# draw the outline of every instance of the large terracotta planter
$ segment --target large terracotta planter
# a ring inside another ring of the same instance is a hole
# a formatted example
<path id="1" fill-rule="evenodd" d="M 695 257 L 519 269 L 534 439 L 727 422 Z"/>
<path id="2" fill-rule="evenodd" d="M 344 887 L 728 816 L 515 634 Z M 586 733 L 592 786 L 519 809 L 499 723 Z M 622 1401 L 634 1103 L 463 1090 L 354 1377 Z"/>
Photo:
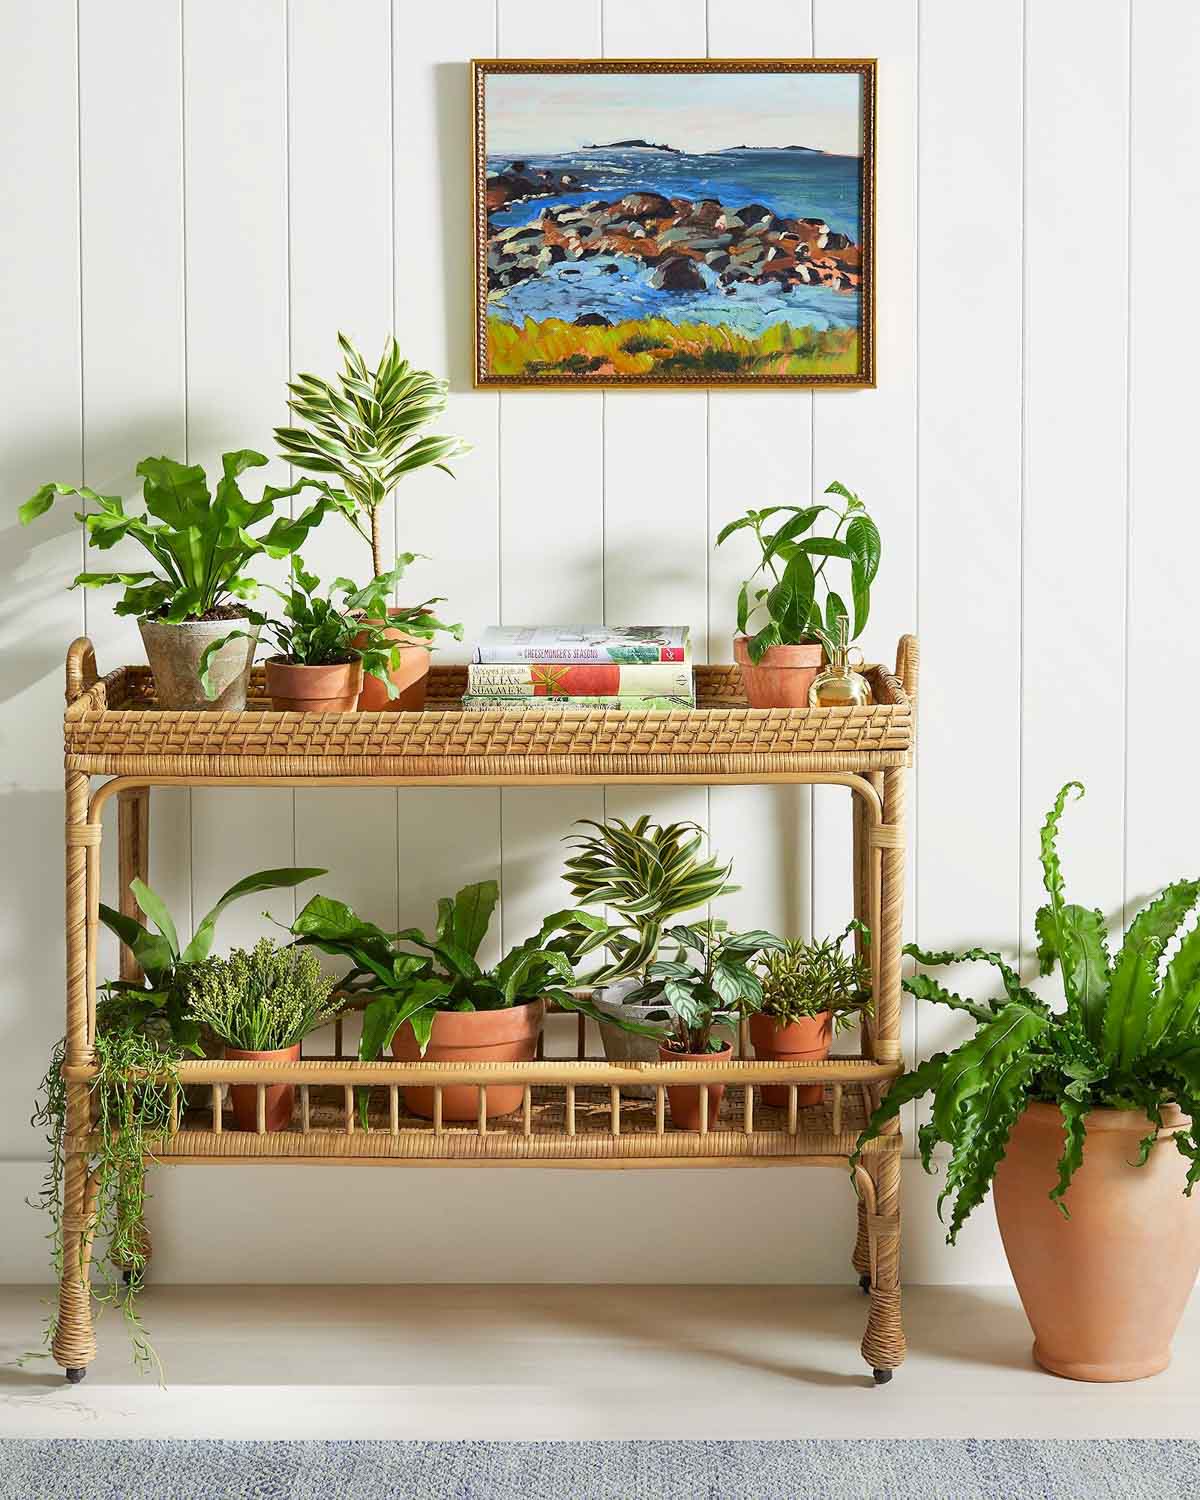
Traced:
<path id="1" fill-rule="evenodd" d="M 497 1062 L 528 1061 L 534 1058 L 545 1006 L 540 1000 L 504 1009 L 467 1012 L 439 1011 L 435 1016 L 430 1043 L 422 1059 L 410 1022 L 401 1026 L 393 1039 L 392 1050 L 395 1059 L 405 1062 Z M 477 1120 L 479 1111 L 479 1090 L 472 1085 L 442 1087 L 442 1117 L 444 1121 Z M 487 1087 L 486 1113 L 489 1119 L 518 1110 L 524 1097 L 521 1084 Z M 414 1087 L 403 1090 L 407 1110 L 420 1118 L 434 1118 L 434 1088 Z"/>
<path id="2" fill-rule="evenodd" d="M 267 691 L 276 710 L 316 713 L 353 711 L 357 706 L 364 676 L 361 661 L 356 659 L 349 662 L 317 666 L 300 665 L 281 658 L 271 658 L 264 664 Z"/>
<path id="3" fill-rule="evenodd" d="M 244 618 L 183 621 L 175 624 L 146 618 L 138 622 L 155 686 L 155 695 L 160 708 L 172 710 L 237 711 L 244 710 L 251 666 L 257 643 L 258 628 Z M 210 678 L 217 690 L 215 698 L 207 699 L 199 681 L 200 662 L 206 647 L 235 630 L 246 630 L 252 639 L 233 639 L 215 653 L 210 664 Z"/>
<path id="4" fill-rule="evenodd" d="M 802 708 L 808 706 L 808 691 L 824 663 L 823 647 L 819 644 L 776 646 L 768 649 L 758 664 L 752 663 L 749 656 L 748 639 L 738 635 L 733 642 L 735 659 L 740 668 L 745 696 L 751 708 Z"/>
<path id="5" fill-rule="evenodd" d="M 1046 1197 L 1057 1178 L 1056 1163 L 1064 1146 L 1061 1113 L 1055 1105 L 1033 1102 L 1019 1119 L 994 1180 L 995 1209 L 1010 1267 L 1035 1337 L 1033 1358 L 1049 1372 L 1090 1382 L 1132 1380 L 1155 1374 L 1169 1364 L 1171 1340 L 1200 1268 L 1200 1197 L 1184 1197 L 1187 1164 L 1169 1136 L 1187 1121 L 1173 1105 L 1163 1112 L 1167 1127 L 1143 1167 L 1136 1166 L 1139 1141 L 1154 1128 L 1141 1112 L 1100 1109 L 1089 1113 L 1082 1161 L 1065 1198 L 1069 1219 Z"/>
<path id="6" fill-rule="evenodd" d="M 707 1085 L 668 1085 L 666 1089 L 672 1123 L 679 1129 L 700 1130 L 701 1089 L 707 1087 L 708 1098 L 707 1121 L 710 1128 L 715 1124 L 726 1085 L 719 1083 Z M 663 1062 L 694 1063 L 721 1063 L 729 1060 L 732 1054 L 732 1046 L 728 1043 L 718 1052 L 703 1054 L 685 1054 L 660 1046 L 659 1059 Z"/>
<path id="7" fill-rule="evenodd" d="M 265 1127 L 267 1132 L 276 1132 L 287 1128 L 291 1120 L 295 1099 L 295 1086 L 288 1084 L 270 1084 L 265 1088 Z M 250 1084 L 240 1085 L 230 1085 L 230 1101 L 237 1129 L 243 1131 L 257 1131 L 257 1086 Z M 298 1043 L 286 1049 L 262 1051 L 249 1051 L 225 1047 L 226 1060 L 240 1060 L 260 1062 L 294 1062 L 300 1059 L 301 1047 Z"/>
<path id="8" fill-rule="evenodd" d="M 399 629 L 388 629 L 384 633 L 388 640 L 400 643 L 400 663 L 388 673 L 399 694 L 396 698 L 389 698 L 386 686 L 375 676 L 365 675 L 358 702 L 361 711 L 420 711 L 425 707 L 428 672 L 430 664 L 430 650 Z M 401 612 L 396 609 L 389 609 L 389 617 Z"/>
<path id="9" fill-rule="evenodd" d="M 829 1056 L 833 1036 L 832 1019 L 830 1012 L 823 1013 L 782 1024 L 772 1016 L 760 1013 L 750 1016 L 750 1034 L 756 1058 L 765 1061 L 788 1062 L 823 1061 Z M 789 1101 L 789 1085 L 766 1085 L 761 1090 L 763 1103 L 771 1107 L 786 1108 Z M 822 1084 L 797 1086 L 797 1104 L 801 1107 L 821 1104 L 824 1088 Z"/>

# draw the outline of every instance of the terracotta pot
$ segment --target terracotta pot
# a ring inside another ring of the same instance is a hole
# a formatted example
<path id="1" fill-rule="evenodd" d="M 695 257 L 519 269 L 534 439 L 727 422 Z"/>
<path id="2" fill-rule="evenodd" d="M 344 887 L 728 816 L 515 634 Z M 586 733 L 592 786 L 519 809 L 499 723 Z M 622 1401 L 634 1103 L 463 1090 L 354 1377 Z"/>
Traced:
<path id="1" fill-rule="evenodd" d="M 419 711 L 425 707 L 427 682 L 430 662 L 430 650 L 399 629 L 389 629 L 384 632 L 387 639 L 401 644 L 399 665 L 388 673 L 392 682 L 399 691 L 399 697 L 389 698 L 384 684 L 375 676 L 365 675 L 358 702 L 359 709 L 366 711 L 400 710 Z M 389 609 L 389 616 L 400 613 L 399 609 Z M 364 638 L 359 636 L 354 643 L 361 644 Z"/>
<path id="2" fill-rule="evenodd" d="M 688 1130 L 700 1130 L 701 1087 L 707 1087 L 708 1099 L 707 1121 L 710 1128 L 715 1124 L 726 1085 L 722 1084 L 666 1086 L 672 1123 L 678 1128 Z M 664 1062 L 697 1063 L 728 1061 L 732 1055 L 732 1046 L 726 1043 L 719 1052 L 703 1054 L 686 1054 L 659 1047 L 659 1061 Z"/>
<path id="3" fill-rule="evenodd" d="M 444 1011 L 436 1012 L 430 1043 L 422 1059 L 410 1022 L 400 1027 L 393 1040 L 392 1053 L 397 1060 L 405 1062 L 499 1062 L 533 1060 L 545 1008 L 540 1000 L 504 1009 L 468 1012 Z M 477 1120 L 479 1109 L 479 1090 L 472 1085 L 443 1087 L 442 1094 L 442 1120 L 449 1121 Z M 487 1087 L 486 1117 L 503 1116 L 521 1107 L 524 1096 L 521 1084 Z M 420 1118 L 434 1118 L 434 1088 L 414 1087 L 403 1090 L 407 1110 Z"/>
<path id="4" fill-rule="evenodd" d="M 363 683 L 363 668 L 360 660 L 319 666 L 300 665 L 277 657 L 265 662 L 266 687 L 275 710 L 317 713 L 353 711 L 357 706 Z"/>
<path id="5" fill-rule="evenodd" d="M 772 1016 L 760 1013 L 750 1016 L 750 1034 L 756 1057 L 760 1060 L 786 1062 L 823 1061 L 829 1056 L 833 1036 L 832 1017 L 828 1011 L 814 1016 L 801 1018 L 788 1023 L 781 1023 Z M 789 1085 L 769 1085 L 762 1088 L 761 1093 L 764 1105 L 785 1109 L 789 1102 Z M 823 1084 L 801 1085 L 796 1090 L 798 1107 L 820 1105 L 824 1092 Z"/>
<path id="6" fill-rule="evenodd" d="M 657 1037 L 646 1037 L 625 1031 L 614 1022 L 602 1021 L 598 1026 L 606 1060 L 613 1062 L 657 1062 L 659 1058 L 659 1042 Z M 647 1006 L 626 1004 L 624 997 L 640 987 L 641 980 L 636 977 L 628 977 L 597 988 L 592 993 L 592 1003 L 601 1013 L 647 1024 L 652 1015 L 663 1015 L 662 1003 Z M 656 1089 L 648 1085 L 622 1085 L 622 1093 L 628 1097 L 655 1098 Z"/>
<path id="7" fill-rule="evenodd" d="M 769 648 L 757 665 L 750 662 L 747 637 L 737 636 L 734 640 L 734 656 L 741 670 L 744 692 L 749 705 L 754 708 L 799 708 L 808 706 L 808 691 L 822 667 L 824 656 L 821 644 L 776 646 Z"/>
<path id="8" fill-rule="evenodd" d="M 290 1084 L 273 1084 L 267 1086 L 265 1092 L 265 1127 L 267 1132 L 276 1132 L 287 1128 L 291 1120 L 295 1099 L 295 1086 Z M 257 1089 L 255 1085 L 230 1085 L 230 1101 L 237 1130 L 257 1131 Z M 299 1043 L 285 1049 L 261 1051 L 246 1051 L 225 1046 L 224 1053 L 226 1059 L 266 1062 L 294 1062 L 300 1059 L 301 1047 Z"/>
<path id="9" fill-rule="evenodd" d="M 1010 1267 L 1035 1337 L 1033 1356 L 1044 1369 L 1069 1378 L 1091 1381 L 1133 1380 L 1159 1372 L 1170 1362 L 1170 1342 L 1200 1268 L 1200 1197 L 1184 1197 L 1187 1164 L 1169 1136 L 1188 1122 L 1173 1105 L 1163 1110 L 1167 1130 L 1153 1147 L 1146 1165 L 1137 1167 L 1138 1142 L 1154 1128 L 1141 1112 L 1098 1109 L 1087 1115 L 1083 1161 L 1065 1197 L 1069 1220 L 1047 1196 L 1055 1181 L 1064 1138 L 1060 1111 L 1054 1105 L 1034 1102 L 1019 1119 L 995 1178 L 993 1200 Z"/>
<path id="10" fill-rule="evenodd" d="M 239 711 L 244 709 L 251 665 L 257 642 L 258 628 L 244 618 L 169 623 L 145 618 L 138 622 L 155 686 L 155 696 L 160 707 L 172 710 Z M 216 652 L 210 664 L 210 677 L 218 692 L 212 700 L 206 697 L 198 679 L 200 662 L 206 647 L 235 630 L 246 630 L 253 638 L 233 640 Z"/>

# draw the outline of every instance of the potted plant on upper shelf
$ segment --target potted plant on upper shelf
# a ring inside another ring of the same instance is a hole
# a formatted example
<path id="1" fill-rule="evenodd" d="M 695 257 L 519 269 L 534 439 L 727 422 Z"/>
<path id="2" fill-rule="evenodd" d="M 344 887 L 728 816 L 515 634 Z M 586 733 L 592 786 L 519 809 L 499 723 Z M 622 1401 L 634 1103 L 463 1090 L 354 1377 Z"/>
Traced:
<path id="1" fill-rule="evenodd" d="M 341 1013 L 345 1000 L 330 997 L 334 980 L 322 975 L 317 954 L 303 947 L 280 948 L 274 941 L 263 937 L 252 950 L 234 949 L 228 957 L 210 957 L 194 967 L 188 977 L 187 1002 L 192 1019 L 208 1028 L 224 1045 L 225 1059 L 261 1062 L 291 1062 L 299 1059 L 302 1039 Z M 284 1130 L 291 1120 L 296 1092 L 293 1084 L 275 1083 L 264 1088 L 264 1129 L 269 1132 Z M 257 1130 L 257 1088 L 255 1084 L 230 1085 L 230 1098 L 237 1129 L 247 1131 Z"/>
<path id="2" fill-rule="evenodd" d="M 871 1012 L 871 975 L 865 954 L 845 952 L 845 939 L 858 932 L 865 947 L 869 940 L 869 929 L 854 918 L 838 936 L 815 941 L 788 940 L 781 949 L 767 952 L 757 965 L 762 983 L 762 1001 L 749 1018 L 750 1035 L 756 1057 L 767 1062 L 823 1061 L 828 1058 L 835 1030 L 841 1032 Z M 786 1085 L 769 1085 L 762 1088 L 763 1102 L 770 1107 L 786 1107 L 790 1091 Z M 816 1084 L 797 1087 L 798 1106 L 820 1104 L 824 1086 Z"/>
<path id="3" fill-rule="evenodd" d="M 659 825 L 644 814 L 631 825 L 615 817 L 604 823 L 580 820 L 597 832 L 573 837 L 563 877 L 581 904 L 604 904 L 619 920 L 613 921 L 582 911 L 576 913 L 572 930 L 577 940 L 573 954 L 576 964 L 589 953 L 605 947 L 610 958 L 583 981 L 597 987 L 592 999 L 601 1016 L 600 1033 L 605 1055 L 610 1060 L 656 1061 L 659 1052 L 656 1032 L 637 1029 L 654 1007 L 636 999 L 658 954 L 665 923 L 738 888 L 728 881 L 732 866 L 703 855 L 704 830 L 690 821 Z M 653 1094 L 651 1087 L 633 1086 L 627 1092 L 644 1098 Z"/>
<path id="4" fill-rule="evenodd" d="M 342 513 L 370 548 L 372 572 L 377 578 L 385 573 L 381 509 L 386 498 L 401 478 L 431 465 L 453 476 L 447 461 L 470 450 L 461 438 L 417 434 L 444 411 L 449 384 L 425 371 L 415 370 L 401 357 L 394 337 L 389 337 L 378 365 L 371 371 L 350 339 L 340 332 L 337 337 L 345 362 L 335 384 L 312 374 L 301 374 L 289 385 L 291 410 L 303 425 L 276 428 L 275 437 L 286 460 L 305 472 L 334 478 L 303 481 L 316 487 Z M 389 695 L 374 678 L 366 679 L 359 705 L 364 709 L 423 708 L 432 631 L 412 629 L 421 609 L 397 607 L 387 609 L 392 637 L 399 647 L 399 659 L 391 674 L 396 692 Z"/>
<path id="5" fill-rule="evenodd" d="M 1093 1381 L 1134 1379 L 1156 1373 L 1170 1362 L 1170 1342 L 1200 1267 L 1200 1204 L 1189 1196 L 1200 1173 L 1200 928 L 1191 926 L 1168 961 L 1166 951 L 1200 898 L 1200 881 L 1185 879 L 1169 886 L 1131 920 L 1116 957 L 1109 954 L 1103 914 L 1067 902 L 1055 840 L 1066 799 L 1081 784 L 1071 782 L 1060 791 L 1041 831 L 1041 859 L 1048 899 L 1035 916 L 1041 973 L 1058 968 L 1066 1008 L 1053 1011 L 997 954 L 974 948 L 964 953 L 905 951 L 925 965 L 978 960 L 995 967 L 1004 993 L 985 1003 L 961 998 L 922 973 L 904 982 L 910 994 L 966 1012 L 976 1023 L 975 1035 L 952 1052 L 937 1054 L 894 1083 L 871 1119 L 858 1147 L 880 1134 L 907 1102 L 932 1093 L 932 1113 L 918 1134 L 925 1170 L 939 1141 L 951 1152 L 940 1202 L 952 1198 L 949 1243 L 994 1183 L 996 1212 L 1008 1260 L 1035 1337 L 1034 1358 L 1052 1373 Z"/>
<path id="6" fill-rule="evenodd" d="M 142 545 L 155 564 L 154 570 L 79 573 L 71 587 L 124 586 L 115 614 L 137 616 L 161 708 L 242 710 L 253 652 L 253 627 L 246 601 L 255 597 L 258 585 L 246 569 L 263 554 L 277 559 L 292 556 L 332 504 L 324 495 L 295 519 L 279 514 L 260 537 L 251 536 L 251 529 L 274 515 L 277 501 L 298 494 L 302 483 L 283 489 L 267 485 L 258 501 L 246 500 L 237 481 L 246 469 L 267 464 L 265 456 L 247 449 L 222 456 L 222 477 L 210 495 L 204 470 L 165 457 L 142 459 L 136 471 L 143 481 L 144 513 L 127 513 L 123 497 L 101 495 L 89 488 L 53 482 L 43 486 L 18 510 L 21 524 L 28 524 L 50 508 L 56 495 L 75 495 L 96 508 L 75 516 L 86 527 L 88 547 L 109 551 L 126 536 Z M 209 693 L 200 684 L 200 660 L 212 642 L 228 636 L 234 620 L 247 627 L 208 658 Z"/>
<path id="7" fill-rule="evenodd" d="M 253 634 L 264 628 L 273 637 L 276 651 L 265 663 L 266 688 L 276 711 L 345 712 L 358 706 L 365 672 L 379 681 L 388 697 L 399 696 L 390 674 L 400 657 L 393 633 L 373 622 L 382 616 L 389 593 L 416 555 L 403 554 L 391 573 L 379 576 L 363 589 L 344 578 L 335 579 L 325 599 L 316 594 L 321 580 L 306 571 L 301 557 L 293 557 L 291 588 L 285 591 L 266 585 L 283 603 L 283 619 L 253 615 Z M 407 628 L 414 636 L 431 638 L 437 630 L 462 638 L 462 625 L 445 625 L 432 614 L 433 606 L 445 601 L 434 597 L 408 612 Z M 201 661 L 201 680 L 207 691 L 209 655 L 223 649 L 224 639 L 212 642 Z M 233 631 L 226 640 L 243 632 Z"/>
<path id="8" fill-rule="evenodd" d="M 660 1019 L 667 1023 L 659 1043 L 659 1061 L 699 1063 L 732 1057 L 732 1043 L 719 1041 L 711 1034 L 716 1027 L 735 1028 L 740 1015 L 753 1012 L 762 1001 L 762 984 L 752 962 L 760 953 L 783 950 L 784 941 L 765 931 L 730 932 L 722 922 L 709 921 L 668 928 L 664 936 L 676 945 L 676 958 L 650 963 L 646 980 L 630 998 L 649 1008 L 649 1020 Z M 679 1128 L 695 1130 L 701 1126 L 701 1085 L 680 1085 L 667 1087 L 672 1122 Z M 708 1084 L 707 1122 L 715 1122 L 726 1085 Z"/>
<path id="9" fill-rule="evenodd" d="M 853 623 L 847 638 L 859 638 L 870 612 L 870 590 L 878 570 L 881 553 L 880 533 L 860 499 L 837 480 L 824 491 L 844 499 L 844 509 L 829 505 L 775 506 L 750 511 L 721 530 L 717 538 L 718 547 L 739 530 L 752 529 L 761 554 L 757 569 L 739 590 L 734 652 L 750 707 L 807 707 L 808 692 L 825 660 L 832 660 L 839 640 L 840 621 L 851 617 L 843 598 L 832 589 L 825 572 L 831 558 L 848 563 Z M 828 536 L 810 534 L 821 516 L 827 514 L 834 523 Z"/>
<path id="10" fill-rule="evenodd" d="M 346 904 L 318 895 L 297 915 L 292 930 L 298 941 L 350 960 L 353 966 L 342 982 L 343 989 L 373 997 L 364 1012 L 359 1058 L 372 1062 L 389 1045 L 399 1061 L 526 1061 L 534 1058 L 546 1000 L 594 1016 L 592 1005 L 563 988 L 575 982 L 568 941 L 562 934 L 576 914 L 562 911 L 546 918 L 537 934 L 510 950 L 494 968 L 485 969 L 476 961 L 499 895 L 496 881 L 486 881 L 464 887 L 454 898 L 440 898 L 434 936 L 412 927 L 391 935 L 358 917 Z M 448 1121 L 478 1117 L 478 1089 L 463 1085 L 443 1088 L 442 1116 Z M 521 1085 L 501 1085 L 485 1089 L 487 1117 L 510 1113 L 522 1104 Z M 406 1108 L 422 1118 L 434 1117 L 434 1092 L 430 1086 L 405 1089 Z"/>

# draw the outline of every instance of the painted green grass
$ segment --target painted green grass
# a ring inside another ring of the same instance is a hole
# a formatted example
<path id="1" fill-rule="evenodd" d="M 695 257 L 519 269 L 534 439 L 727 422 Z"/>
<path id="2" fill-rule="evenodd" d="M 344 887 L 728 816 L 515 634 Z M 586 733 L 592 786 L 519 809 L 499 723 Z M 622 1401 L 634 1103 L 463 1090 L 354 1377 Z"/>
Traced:
<path id="1" fill-rule="evenodd" d="M 777 324 L 754 336 L 725 325 L 679 324 L 657 318 L 626 321 L 609 327 L 581 327 L 555 318 L 538 323 L 527 318 L 521 327 L 494 317 L 487 322 L 490 371 L 493 375 L 571 375 L 600 378 L 653 375 L 676 377 L 859 374 L 859 338 L 856 330 L 843 328 L 825 330 Z"/>

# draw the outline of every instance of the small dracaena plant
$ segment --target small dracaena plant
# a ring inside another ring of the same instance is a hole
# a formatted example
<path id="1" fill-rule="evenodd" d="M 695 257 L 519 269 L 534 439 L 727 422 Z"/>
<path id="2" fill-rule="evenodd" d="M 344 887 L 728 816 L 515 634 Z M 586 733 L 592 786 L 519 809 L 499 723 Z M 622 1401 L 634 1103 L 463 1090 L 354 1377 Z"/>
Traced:
<path id="1" fill-rule="evenodd" d="M 581 819 L 582 824 L 598 830 L 594 834 L 574 836 L 563 876 L 580 904 L 603 903 L 621 920 L 614 922 L 586 911 L 576 911 L 572 931 L 577 941 L 576 960 L 600 948 L 607 948 L 611 959 L 584 981 L 590 984 L 607 983 L 635 973 L 645 977 L 648 966 L 656 957 L 666 922 L 738 888 L 729 881 L 732 865 L 703 855 L 704 830 L 691 821 L 659 825 L 643 814 L 631 825 L 616 817 L 604 823 Z"/>
<path id="2" fill-rule="evenodd" d="M 666 1047 L 679 1053 L 702 1054 L 722 1049 L 711 1033 L 714 1027 L 734 1027 L 741 1015 L 755 1012 L 762 1003 L 764 986 L 752 963 L 760 953 L 783 950 L 785 941 L 765 931 L 730 932 L 721 921 L 711 921 L 669 927 L 663 935 L 676 946 L 676 958 L 669 960 L 658 959 L 649 965 L 645 983 L 627 999 L 638 1006 L 662 1006 L 666 1029 L 661 1039 Z"/>
<path id="3" fill-rule="evenodd" d="M 263 585 L 283 602 L 282 619 L 249 612 L 251 623 L 265 630 L 274 642 L 276 654 L 295 665 L 318 666 L 361 660 L 364 670 L 384 683 L 390 699 L 400 694 L 388 673 L 399 664 L 399 646 L 386 632 L 398 629 L 427 647 L 439 631 L 462 640 L 462 624 L 445 624 L 433 614 L 433 606 L 445 602 L 440 596 L 388 614 L 390 594 L 418 554 L 406 553 L 398 557 L 394 568 L 361 588 L 346 578 L 335 579 L 325 598 L 319 596 L 320 579 L 305 570 L 302 558 L 293 558 L 290 589 L 285 590 Z M 200 661 L 199 680 L 207 697 L 216 697 L 217 688 L 210 675 L 213 658 L 229 641 L 238 638 L 256 639 L 255 633 L 235 628 L 206 647 Z"/>
<path id="4" fill-rule="evenodd" d="M 237 481 L 246 469 L 267 464 L 265 455 L 242 449 L 222 456 L 222 476 L 211 496 L 203 469 L 163 457 L 142 459 L 135 472 L 143 479 L 144 514 L 128 513 L 122 496 L 104 496 L 87 487 L 54 482 L 42 486 L 18 511 L 21 524 L 28 524 L 51 508 L 56 495 L 75 495 L 95 508 L 75 514 L 86 530 L 88 547 L 106 551 L 128 536 L 142 546 L 156 565 L 156 570 L 81 572 L 71 587 L 123 586 L 124 593 L 113 612 L 176 623 L 218 612 L 246 614 L 240 602 L 255 597 L 259 585 L 245 570 L 263 554 L 277 560 L 293 555 L 330 508 L 331 500 L 324 495 L 295 519 L 280 514 L 257 539 L 250 530 L 274 515 L 277 501 L 299 493 L 302 483 L 284 489 L 266 485 L 258 502 L 247 500 Z"/>
<path id="5" fill-rule="evenodd" d="M 737 630 L 748 638 L 749 659 L 756 664 L 772 646 L 820 643 L 831 660 L 838 645 L 840 619 L 847 619 L 847 640 L 859 638 L 870 613 L 870 590 L 879 568 L 882 547 L 878 530 L 859 497 L 836 480 L 824 491 L 846 501 L 843 510 L 831 505 L 777 506 L 751 511 L 725 526 L 716 537 L 718 547 L 738 531 L 752 529 L 762 557 L 753 575 L 740 588 L 737 606 Z M 853 617 L 825 575 L 830 558 L 848 563 Z M 829 536 L 808 535 L 823 513 L 833 521 Z"/>
<path id="6" fill-rule="evenodd" d="M 1175 1102 L 1194 1122 L 1171 1137 L 1188 1162 L 1187 1192 L 1200 1174 L 1200 926 L 1187 931 L 1170 962 L 1162 963 L 1165 949 L 1200 899 L 1200 880 L 1183 879 L 1171 885 L 1134 917 L 1115 956 L 1109 956 L 1103 913 L 1067 902 L 1056 845 L 1059 824 L 1069 793 L 1084 794 L 1081 783 L 1063 786 L 1041 830 L 1041 860 L 1048 900 L 1035 915 L 1040 969 L 1046 975 L 1058 966 L 1066 1008 L 1056 1012 L 1027 987 L 998 954 L 982 950 L 930 953 L 911 945 L 905 951 L 926 966 L 975 960 L 995 967 L 1004 994 L 983 1004 L 954 995 L 924 973 L 903 981 L 910 994 L 968 1013 L 978 1025 L 974 1036 L 951 1053 L 939 1053 L 896 1081 L 870 1120 L 855 1157 L 910 1100 L 933 1094 L 932 1117 L 918 1132 L 926 1171 L 937 1142 L 949 1144 L 950 1158 L 940 1204 L 953 1197 L 947 1242 L 953 1243 L 967 1217 L 987 1194 L 1015 1123 L 1032 1100 L 1054 1103 L 1061 1110 L 1065 1139 L 1056 1182 L 1047 1184 L 1048 1194 L 1067 1213 L 1064 1199 L 1085 1151 L 1087 1113 L 1096 1107 L 1143 1111 L 1160 1129 L 1164 1104 Z M 1157 1135 L 1153 1130 L 1142 1141 L 1140 1165 L 1146 1162 Z"/>
<path id="7" fill-rule="evenodd" d="M 377 367 L 371 370 L 346 334 L 337 334 L 345 363 L 335 383 L 304 372 L 290 385 L 288 406 L 301 423 L 276 429 L 274 434 L 285 459 L 306 473 L 332 476 L 332 480 L 302 481 L 319 489 L 341 512 L 370 547 L 373 575 L 383 574 L 384 564 L 380 510 L 387 495 L 403 476 L 433 465 L 453 477 L 447 461 L 470 450 L 460 438 L 434 435 L 419 436 L 421 428 L 444 412 L 449 384 L 426 371 L 415 370 L 400 354 L 394 337 L 389 337 Z"/>

